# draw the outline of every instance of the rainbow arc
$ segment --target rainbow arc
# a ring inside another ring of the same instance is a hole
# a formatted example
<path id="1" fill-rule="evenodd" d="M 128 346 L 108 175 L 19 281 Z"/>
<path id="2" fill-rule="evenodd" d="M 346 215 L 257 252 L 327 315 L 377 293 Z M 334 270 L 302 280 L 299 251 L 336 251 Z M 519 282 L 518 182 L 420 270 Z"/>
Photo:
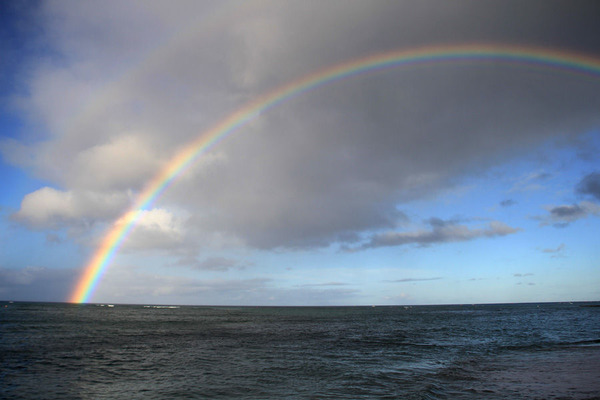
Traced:
<path id="1" fill-rule="evenodd" d="M 175 179 L 186 171 L 203 153 L 234 132 L 261 113 L 291 98 L 321 86 L 362 74 L 384 69 L 397 68 L 412 65 L 418 66 L 431 64 L 461 62 L 477 63 L 482 62 L 499 62 L 525 66 L 532 66 L 555 69 L 571 73 L 600 77 L 600 59 L 582 54 L 543 48 L 506 45 L 474 44 L 470 45 L 436 46 L 391 51 L 360 58 L 325 68 L 283 85 L 253 100 L 232 113 L 183 148 L 146 186 L 130 209 L 117 221 L 105 235 L 89 261 L 69 298 L 69 302 L 78 303 L 88 302 L 100 281 L 103 274 L 121 245 L 142 215 Z"/>

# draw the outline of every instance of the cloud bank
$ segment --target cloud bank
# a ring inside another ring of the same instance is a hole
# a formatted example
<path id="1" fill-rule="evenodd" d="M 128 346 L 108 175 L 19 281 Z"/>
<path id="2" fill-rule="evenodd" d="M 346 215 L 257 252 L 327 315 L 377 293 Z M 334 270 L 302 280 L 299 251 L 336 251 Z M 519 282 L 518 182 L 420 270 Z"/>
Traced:
<path id="1" fill-rule="evenodd" d="M 545 45 L 540 36 L 567 45 L 575 43 L 583 50 L 598 48 L 590 34 L 584 43 L 569 29 L 557 30 L 540 22 L 535 6 L 507 2 L 492 10 L 474 3 L 404 2 L 265 2 L 245 6 L 241 3 L 188 2 L 174 6 L 159 2 L 111 2 L 107 4 L 72 2 L 43 2 L 36 15 L 47 34 L 48 54 L 33 62 L 24 83 L 28 91 L 14 102 L 36 122 L 24 140 L 3 140 L 0 147 L 4 159 L 49 182 L 48 186 L 26 194 L 13 218 L 38 229 L 110 222 L 126 209 L 130 201 L 176 152 L 229 113 L 268 90 L 329 65 L 379 52 L 432 44 L 483 41 Z M 468 177 L 478 176 L 555 138 L 582 134 L 600 122 L 598 89 L 583 78 L 541 68 L 535 75 L 530 69 L 486 63 L 385 70 L 348 79 L 308 92 L 268 111 L 207 152 L 158 202 L 151 225 L 140 224 L 137 245 L 132 239 L 129 250 L 154 246 L 204 248 L 207 235 L 258 249 L 305 249 L 339 245 L 357 249 L 407 245 L 426 245 L 501 237 L 518 231 L 498 220 L 478 227 L 431 220 L 427 230 L 396 232 L 405 217 L 397 208 L 412 200 L 436 196 Z M 549 209 L 551 223 L 569 223 L 592 210 L 583 204 Z M 527 34 L 508 26 L 502 15 L 519 4 L 521 25 L 528 27 Z M 576 31 L 586 26 L 586 9 L 577 10 L 564 24 Z M 583 181 L 580 192 L 598 199 L 596 174 Z M 230 268 L 224 263 L 199 263 L 197 268 Z M 421 24 L 424 18 L 444 23 Z M 176 219 L 186 214 L 185 224 Z M 365 236 L 369 242 L 358 245 Z"/>

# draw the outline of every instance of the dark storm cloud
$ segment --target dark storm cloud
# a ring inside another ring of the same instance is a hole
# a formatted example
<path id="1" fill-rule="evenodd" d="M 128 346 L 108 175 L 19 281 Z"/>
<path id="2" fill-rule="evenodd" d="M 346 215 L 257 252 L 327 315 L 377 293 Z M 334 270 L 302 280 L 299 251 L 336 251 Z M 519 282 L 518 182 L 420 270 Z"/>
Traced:
<path id="1" fill-rule="evenodd" d="M 229 163 L 223 166 L 226 181 L 214 174 L 214 182 L 206 181 L 210 189 L 202 192 L 203 199 L 192 199 L 201 202 L 214 195 L 210 202 L 216 206 L 215 221 L 207 214 L 208 226 L 230 232 L 254 246 L 263 248 L 325 246 L 346 236 L 370 229 L 389 229 L 396 225 L 400 217 L 396 208 L 397 204 L 448 188 L 474 166 L 476 171 L 483 171 L 496 163 L 506 162 L 542 141 L 566 131 L 577 132 L 584 129 L 583 119 L 570 119 L 569 112 L 561 113 L 569 104 L 541 106 L 533 91 L 522 91 L 520 87 L 531 85 L 523 75 L 511 78 L 501 73 L 477 77 L 481 71 L 472 71 L 470 77 L 450 68 L 442 80 L 420 77 L 418 72 L 407 73 L 415 77 L 407 82 L 398 75 L 401 83 L 397 89 L 388 81 L 376 79 L 346 84 L 322 94 L 330 100 L 314 99 L 296 101 L 293 112 L 282 106 L 274 115 L 264 115 L 266 131 L 236 137 L 236 145 L 231 142 Z M 497 79 L 508 79 L 486 95 L 479 90 Z M 585 101 L 598 102 L 596 94 L 589 92 Z M 536 90 L 546 91 L 553 86 L 540 83 Z M 547 97 L 559 99 L 558 93 L 548 93 Z M 277 152 L 259 150 L 276 147 Z M 488 95 L 485 103 L 476 99 Z M 575 107 L 588 107 L 582 103 Z M 590 109 L 590 117 L 596 118 Z"/>
<path id="2" fill-rule="evenodd" d="M 293 2 L 269 1 L 247 5 L 240 11 L 227 13 L 216 27 L 186 37 L 179 25 L 218 3 L 191 2 L 188 9 L 152 2 L 142 14 L 134 3 L 114 2 L 114 8 L 86 3 L 43 3 L 49 18 L 44 22 L 64 59 L 58 66 L 44 64 L 31 80 L 29 106 L 54 136 L 35 148 L 37 171 L 65 189 L 60 196 L 78 198 L 82 190 L 135 192 L 173 152 L 237 108 L 273 88 L 328 66 L 379 52 L 429 45 L 483 42 L 524 44 L 598 52 L 600 37 L 595 3 L 541 2 L 501 1 L 415 2 L 311 1 Z M 374 235 L 369 247 L 408 244 L 424 245 L 508 234 L 515 230 L 499 223 L 478 230 L 459 224 L 431 225 L 429 231 L 394 233 L 407 219 L 397 208 L 409 201 L 435 195 L 458 184 L 464 176 L 478 176 L 490 168 L 526 154 L 551 138 L 581 134 L 600 123 L 598 85 L 582 77 L 543 68 L 485 62 L 404 67 L 356 76 L 307 92 L 268 110 L 209 151 L 162 199 L 164 204 L 177 204 L 192 215 L 186 228 L 229 237 L 249 246 L 265 249 L 313 247 L 355 243 L 367 232 L 393 232 Z M 148 59 L 143 50 L 163 43 L 162 32 L 179 39 L 142 67 L 102 98 L 108 106 L 98 107 L 69 130 L 72 113 L 91 90 L 89 82 L 110 83 L 119 72 L 117 60 Z M 39 224 L 67 213 L 39 200 L 22 217 L 39 218 Z M 68 222 L 86 218 L 100 207 L 83 198 L 79 213 L 69 214 Z M 131 127 L 130 140 L 113 140 Z M 106 35 L 96 35 L 99 28 L 111 31 Z M 81 64 L 94 66 L 81 74 Z M 122 152 L 127 145 L 139 151 Z M 203 27 L 194 20 L 191 27 Z"/>
<path id="3" fill-rule="evenodd" d="M 596 199 L 596 200 L 600 200 L 600 172 L 594 172 L 585 176 L 579 183 L 576 188 L 576 192 L 583 195 L 588 195 Z"/>

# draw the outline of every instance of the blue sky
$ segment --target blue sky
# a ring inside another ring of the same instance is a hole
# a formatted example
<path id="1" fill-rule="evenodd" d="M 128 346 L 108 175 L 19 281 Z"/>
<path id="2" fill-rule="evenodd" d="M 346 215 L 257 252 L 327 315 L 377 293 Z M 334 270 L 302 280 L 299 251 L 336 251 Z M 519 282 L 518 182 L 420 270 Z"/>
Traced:
<path id="1" fill-rule="evenodd" d="M 151 206 L 109 265 L 90 301 L 117 303 L 263 305 L 367 305 L 599 300 L 600 163 L 597 156 L 600 145 L 600 74 L 579 75 L 541 66 L 467 62 L 391 69 L 339 81 L 298 96 L 267 111 L 203 155 Z M 600 60 L 597 5 L 584 3 L 574 8 L 567 2 L 536 3 L 489 2 L 483 3 L 395 2 L 192 2 L 163 2 L 40 2 L 2 3 L 0 106 L 0 240 L 0 300 L 65 301 L 100 241 L 149 181 L 184 146 L 233 111 L 265 92 L 324 67 L 380 52 L 446 44 L 501 43 L 575 52 Z"/>

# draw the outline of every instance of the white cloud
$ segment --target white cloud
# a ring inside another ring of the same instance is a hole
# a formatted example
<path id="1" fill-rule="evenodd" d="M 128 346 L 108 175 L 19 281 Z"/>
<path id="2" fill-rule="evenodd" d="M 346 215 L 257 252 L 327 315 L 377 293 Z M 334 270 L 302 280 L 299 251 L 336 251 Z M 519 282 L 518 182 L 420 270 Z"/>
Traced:
<path id="1" fill-rule="evenodd" d="M 126 208 L 129 202 L 129 198 L 121 193 L 113 192 L 71 191 L 63 191 L 48 187 L 43 187 L 25 196 L 21 203 L 21 208 L 12 216 L 17 220 L 21 221 L 35 228 L 42 229 L 55 229 L 63 226 L 78 225 L 86 223 L 92 223 L 98 220 L 109 220 L 114 218 Z"/>
<path id="2" fill-rule="evenodd" d="M 185 233 L 182 220 L 167 210 L 158 208 L 143 211 L 134 228 L 124 242 L 122 248 L 125 251 L 138 250 L 172 250 L 182 246 Z M 115 225 L 122 225 L 124 220 L 118 220 Z"/>

